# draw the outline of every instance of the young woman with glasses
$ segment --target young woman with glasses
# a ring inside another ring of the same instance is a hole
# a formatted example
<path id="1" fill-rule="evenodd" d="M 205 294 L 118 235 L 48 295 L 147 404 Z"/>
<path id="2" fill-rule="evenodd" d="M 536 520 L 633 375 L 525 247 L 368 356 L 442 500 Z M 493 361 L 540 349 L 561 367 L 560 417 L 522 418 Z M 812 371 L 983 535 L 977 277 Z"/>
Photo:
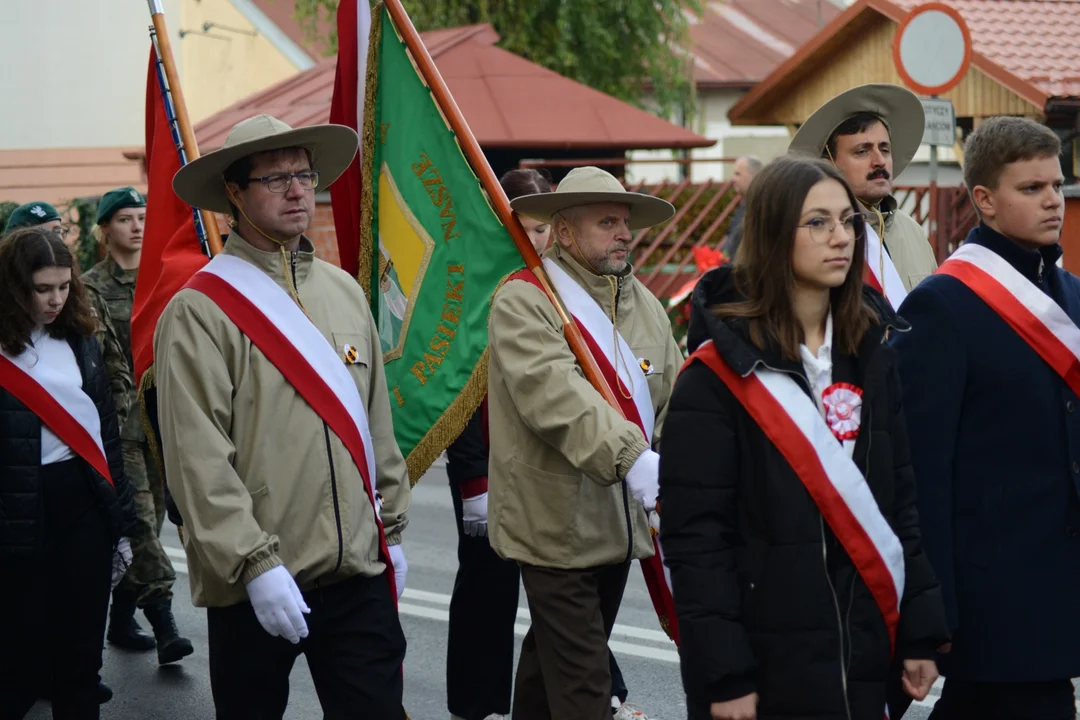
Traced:
<path id="1" fill-rule="evenodd" d="M 921 546 L 913 476 L 894 354 L 884 337 L 908 329 L 880 295 L 864 286 L 865 230 L 855 197 L 835 168 L 818 159 L 782 157 L 762 170 L 749 188 L 743 241 L 733 265 L 710 271 L 695 288 L 689 334 L 691 358 L 675 385 L 666 420 L 660 470 L 661 540 L 680 623 L 682 676 L 691 720 L 740 720 L 793 717 L 880 720 L 886 713 L 887 684 L 922 700 L 937 676 L 933 651 L 947 640 L 940 589 Z"/>

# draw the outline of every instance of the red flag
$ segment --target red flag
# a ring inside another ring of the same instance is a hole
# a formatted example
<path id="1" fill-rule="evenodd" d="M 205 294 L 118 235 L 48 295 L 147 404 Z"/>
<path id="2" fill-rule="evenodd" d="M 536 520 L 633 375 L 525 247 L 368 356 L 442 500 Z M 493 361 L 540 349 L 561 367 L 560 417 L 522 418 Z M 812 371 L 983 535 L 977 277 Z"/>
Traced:
<path id="1" fill-rule="evenodd" d="M 355 278 L 359 270 L 359 241 L 361 217 L 360 199 L 362 186 L 363 130 L 360 126 L 364 97 L 360 89 L 361 78 L 366 76 L 367 41 L 371 18 L 367 0 L 363 0 L 363 7 L 358 7 L 358 0 L 341 0 L 337 12 L 338 40 L 338 57 L 330 116 L 330 123 L 346 125 L 358 131 L 361 138 L 361 149 L 347 170 L 330 188 L 331 199 L 341 267 Z"/>
<path id="2" fill-rule="evenodd" d="M 143 375 L 153 363 L 153 337 L 157 322 L 164 308 L 172 297 L 209 259 L 201 251 L 191 207 L 176 196 L 172 188 L 172 179 L 181 166 L 179 156 L 170 128 L 158 80 L 155 52 L 151 48 L 146 90 L 146 160 L 148 171 L 148 185 L 146 219 L 139 274 L 133 306 L 131 325 L 131 339 L 136 385 L 140 384 Z"/>

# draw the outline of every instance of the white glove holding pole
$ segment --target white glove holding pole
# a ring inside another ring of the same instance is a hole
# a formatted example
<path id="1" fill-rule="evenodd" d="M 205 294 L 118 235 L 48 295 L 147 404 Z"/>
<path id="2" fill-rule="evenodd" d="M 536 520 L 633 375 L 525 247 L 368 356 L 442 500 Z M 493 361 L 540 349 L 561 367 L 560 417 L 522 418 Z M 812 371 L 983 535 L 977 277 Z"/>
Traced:
<path id="1" fill-rule="evenodd" d="M 631 467 L 625 478 L 631 496 L 641 502 L 646 512 L 654 511 L 656 505 L 658 493 L 659 465 L 660 458 L 659 453 L 646 449 L 638 458 Z"/>
<path id="2" fill-rule="evenodd" d="M 271 636 L 282 637 L 295 644 L 308 636 L 308 628 L 303 615 L 310 612 L 297 585 L 285 566 L 279 565 L 253 578 L 245 587 L 257 618 L 262 626 Z"/>
<path id="3" fill-rule="evenodd" d="M 400 598 L 405 588 L 408 566 L 403 549 L 400 544 L 388 545 L 390 557 L 395 575 L 395 580 L 397 595 Z"/>
<path id="4" fill-rule="evenodd" d="M 476 496 L 462 499 L 463 510 L 462 517 L 464 534 L 471 537 L 486 537 L 488 533 L 487 510 L 487 502 L 488 494 L 485 492 Z"/>
<path id="5" fill-rule="evenodd" d="M 121 582 L 132 562 L 133 556 L 129 538 L 123 536 L 118 543 L 113 559 L 111 586 L 112 590 Z"/>

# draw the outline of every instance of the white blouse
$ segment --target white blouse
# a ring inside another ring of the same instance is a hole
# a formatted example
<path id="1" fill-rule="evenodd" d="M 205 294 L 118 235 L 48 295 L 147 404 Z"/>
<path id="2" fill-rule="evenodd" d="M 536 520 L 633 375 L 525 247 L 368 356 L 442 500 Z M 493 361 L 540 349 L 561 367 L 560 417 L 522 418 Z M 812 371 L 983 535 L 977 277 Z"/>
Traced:
<path id="1" fill-rule="evenodd" d="M 66 341 L 49 336 L 42 327 L 31 333 L 32 347 L 28 347 L 25 352 L 36 354 L 38 363 L 43 365 L 37 370 L 47 378 L 51 384 L 66 385 L 82 390 L 82 376 L 72 348 Z M 69 446 L 65 443 L 43 423 L 41 430 L 41 464 L 46 465 L 72 459 L 76 456 Z"/>

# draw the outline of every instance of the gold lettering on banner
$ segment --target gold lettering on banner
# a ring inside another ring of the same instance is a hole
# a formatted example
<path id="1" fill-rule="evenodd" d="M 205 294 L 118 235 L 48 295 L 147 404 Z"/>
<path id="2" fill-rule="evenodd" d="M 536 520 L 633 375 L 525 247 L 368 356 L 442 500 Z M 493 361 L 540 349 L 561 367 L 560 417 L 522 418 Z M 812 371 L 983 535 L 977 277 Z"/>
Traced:
<path id="1" fill-rule="evenodd" d="M 398 403 L 398 407 L 401 407 L 406 403 L 401 394 L 399 386 L 395 386 L 393 389 L 393 393 Z"/>
<path id="2" fill-rule="evenodd" d="M 464 265 L 459 265 L 448 265 L 447 287 L 441 314 L 435 332 L 423 354 L 423 360 L 417 362 L 409 369 L 422 385 L 435 374 L 449 351 L 455 338 L 462 312 L 464 277 Z"/>
<path id="3" fill-rule="evenodd" d="M 433 204 L 440 209 L 441 225 L 444 235 L 444 242 L 448 243 L 452 239 L 460 238 L 460 233 L 456 229 L 456 214 L 453 201 L 448 187 L 444 184 L 440 173 L 429 156 L 425 153 L 420 153 L 420 162 L 412 164 L 412 169 L 415 175 L 420 178 Z"/>
<path id="4" fill-rule="evenodd" d="M 386 137 L 391 123 L 386 122 L 382 122 L 380 125 L 380 144 L 385 145 L 386 141 Z"/>

